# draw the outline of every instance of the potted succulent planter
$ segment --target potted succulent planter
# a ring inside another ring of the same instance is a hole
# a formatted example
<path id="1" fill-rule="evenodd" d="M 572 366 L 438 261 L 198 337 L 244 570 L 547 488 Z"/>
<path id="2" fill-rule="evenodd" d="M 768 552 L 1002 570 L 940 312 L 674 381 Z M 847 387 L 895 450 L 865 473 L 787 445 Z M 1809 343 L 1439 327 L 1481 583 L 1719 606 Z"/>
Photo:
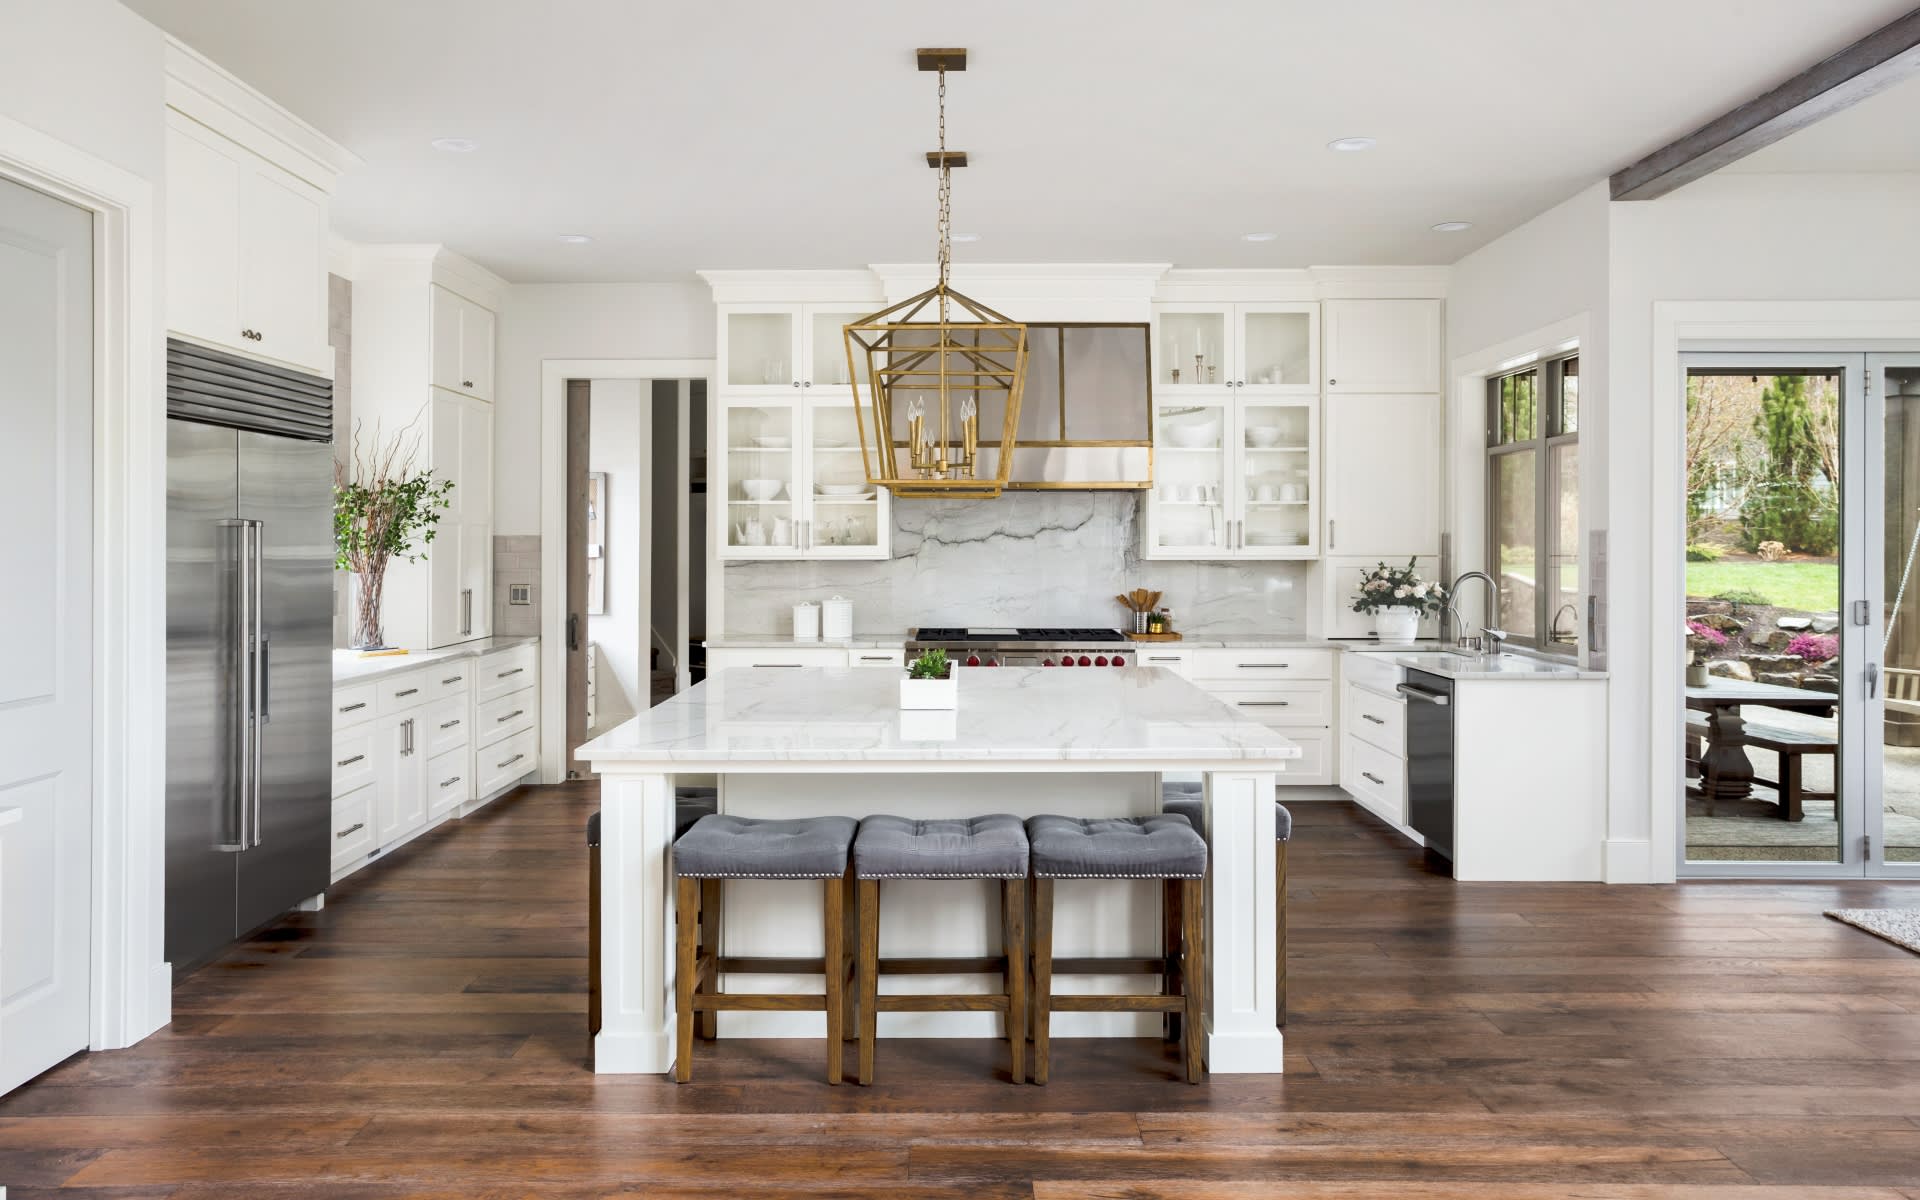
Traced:
<path id="1" fill-rule="evenodd" d="M 1353 611 L 1369 614 L 1374 618 L 1376 638 L 1383 643 L 1402 643 L 1417 641 L 1420 622 L 1425 616 L 1444 613 L 1448 600 L 1445 589 L 1437 583 L 1423 580 L 1415 570 L 1415 560 L 1410 559 L 1405 567 L 1390 567 L 1383 562 L 1364 572 L 1352 600 Z"/>
<path id="2" fill-rule="evenodd" d="M 957 708 L 957 674 L 944 651 L 936 649 L 925 652 L 909 664 L 907 677 L 900 680 L 900 708 L 907 710 L 952 710 Z"/>

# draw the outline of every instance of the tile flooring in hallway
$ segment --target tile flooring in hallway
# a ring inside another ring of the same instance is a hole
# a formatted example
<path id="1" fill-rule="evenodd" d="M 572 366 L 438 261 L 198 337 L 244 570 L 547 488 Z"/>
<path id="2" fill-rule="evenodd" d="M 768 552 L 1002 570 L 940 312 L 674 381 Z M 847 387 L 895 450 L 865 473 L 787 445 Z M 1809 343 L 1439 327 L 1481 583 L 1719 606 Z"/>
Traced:
<path id="1" fill-rule="evenodd" d="M 1059 1042 L 1048 1088 L 1006 1084 L 1000 1046 L 988 1041 L 884 1043 L 875 1087 L 819 1085 L 816 1044 L 726 1041 L 704 1049 L 695 1083 L 592 1076 L 585 1067 L 585 819 L 597 798 L 579 786 L 525 790 L 426 836 L 334 890 L 326 909 L 273 927 L 178 986 L 171 1026 L 132 1050 L 75 1058 L 0 1102 L 0 1176 L 9 1198 L 541 1197 L 806 1195 L 844 1197 L 973 1198 L 1526 1197 L 1920 1197 L 1920 958 L 1821 917 L 1823 906 L 1920 902 L 1916 885 L 1456 886 L 1369 818 L 1347 805 L 1300 805 L 1292 861 L 1292 1012 L 1285 1077 L 1223 1077 L 1194 1088 L 1174 1082 L 1174 1057 L 1155 1042 Z"/>

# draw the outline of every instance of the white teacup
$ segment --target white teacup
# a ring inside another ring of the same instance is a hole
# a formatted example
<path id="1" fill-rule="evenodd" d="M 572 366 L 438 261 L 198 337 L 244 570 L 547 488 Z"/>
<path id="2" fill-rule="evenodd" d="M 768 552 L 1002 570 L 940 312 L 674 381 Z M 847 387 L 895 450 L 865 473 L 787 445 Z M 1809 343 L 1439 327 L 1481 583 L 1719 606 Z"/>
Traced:
<path id="1" fill-rule="evenodd" d="M 1279 490 L 1279 499 L 1283 501 L 1294 502 L 1302 501 L 1306 498 L 1304 485 L 1297 483 L 1288 483 L 1281 486 Z"/>
<path id="2" fill-rule="evenodd" d="M 1269 484 L 1260 484 L 1255 490 L 1255 499 L 1260 502 L 1272 502 L 1281 498 L 1279 489 L 1275 485 Z"/>

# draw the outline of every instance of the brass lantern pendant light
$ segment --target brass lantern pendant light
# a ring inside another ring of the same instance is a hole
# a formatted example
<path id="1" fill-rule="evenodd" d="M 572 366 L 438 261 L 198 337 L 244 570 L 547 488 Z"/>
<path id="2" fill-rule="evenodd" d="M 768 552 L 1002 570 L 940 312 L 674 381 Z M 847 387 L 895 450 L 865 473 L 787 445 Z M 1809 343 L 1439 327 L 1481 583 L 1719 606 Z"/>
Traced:
<path id="1" fill-rule="evenodd" d="M 922 49 L 917 52 L 919 69 L 939 74 L 939 150 L 926 153 L 928 165 L 938 170 L 938 280 L 933 288 L 847 325 L 844 332 L 867 479 L 898 497 L 990 498 L 999 496 L 1009 481 L 1028 360 L 1027 328 L 950 288 L 952 169 L 968 165 L 966 153 L 947 151 L 945 121 L 946 74 L 966 69 L 965 49 Z M 982 445 L 982 430 L 998 431 L 997 440 Z"/>

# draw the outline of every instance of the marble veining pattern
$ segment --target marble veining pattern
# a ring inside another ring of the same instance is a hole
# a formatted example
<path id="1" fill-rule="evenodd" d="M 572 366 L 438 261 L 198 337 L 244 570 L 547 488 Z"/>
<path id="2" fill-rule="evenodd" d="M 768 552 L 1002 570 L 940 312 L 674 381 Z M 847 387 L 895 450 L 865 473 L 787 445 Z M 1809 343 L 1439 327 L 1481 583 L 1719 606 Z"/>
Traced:
<path id="1" fill-rule="evenodd" d="M 898 707 L 898 676 L 888 671 L 845 669 L 727 669 L 582 746 L 577 757 L 595 763 L 674 762 L 801 762 L 932 763 L 958 761 L 1087 762 L 1142 760 L 1186 764 L 1259 764 L 1258 770 L 1280 770 L 1300 747 L 1266 726 L 1248 719 L 1173 673 L 1152 669 L 1069 672 L 1039 668 L 981 669 L 960 672 L 958 710 L 907 712 Z"/>
<path id="2" fill-rule="evenodd" d="M 838 594 L 852 601 L 861 629 L 904 629 L 921 625 L 1114 625 L 1124 616 L 1112 597 L 1139 585 L 1161 590 L 1181 629 L 1195 635 L 1216 631 L 1260 630 L 1268 636 L 1296 636 L 1308 628 L 1311 563 L 1140 561 L 1137 556 L 1139 500 L 1133 493 L 1105 492 L 1009 493 L 993 501 L 895 501 L 891 560 L 876 562 L 731 562 L 724 567 L 725 637 L 790 634 L 792 604 Z"/>

